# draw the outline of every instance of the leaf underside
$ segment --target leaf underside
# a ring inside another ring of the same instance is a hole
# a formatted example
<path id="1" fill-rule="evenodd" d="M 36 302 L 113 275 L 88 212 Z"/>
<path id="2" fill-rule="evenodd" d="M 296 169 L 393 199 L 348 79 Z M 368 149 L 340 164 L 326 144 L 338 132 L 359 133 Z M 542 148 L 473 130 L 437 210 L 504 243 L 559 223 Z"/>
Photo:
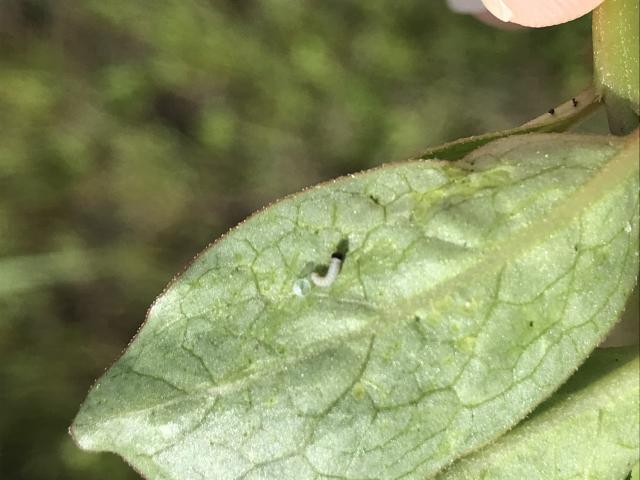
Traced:
<path id="1" fill-rule="evenodd" d="M 450 160 L 459 160 L 476 149 L 492 141 L 510 136 L 534 133 L 541 133 L 562 132 L 590 114 L 599 106 L 601 99 L 593 87 L 589 87 L 575 97 L 522 125 L 514 128 L 458 139 L 439 146 L 428 149 L 416 158 L 423 160 L 431 159 Z"/>
<path id="2" fill-rule="evenodd" d="M 495 141 L 457 162 L 420 161 L 393 165 L 337 180 L 285 199 L 256 214 L 204 252 L 153 304 L 146 322 L 125 353 L 94 386 L 71 428 L 81 448 L 117 452 L 149 479 L 191 479 L 421 479 L 432 477 L 451 462 L 502 435 L 550 394 L 576 369 L 615 322 L 638 272 L 638 176 L 637 140 L 571 135 L 531 134 Z M 328 288 L 308 282 L 311 271 L 324 272 L 333 252 L 340 249 L 347 253 L 339 275 Z"/>

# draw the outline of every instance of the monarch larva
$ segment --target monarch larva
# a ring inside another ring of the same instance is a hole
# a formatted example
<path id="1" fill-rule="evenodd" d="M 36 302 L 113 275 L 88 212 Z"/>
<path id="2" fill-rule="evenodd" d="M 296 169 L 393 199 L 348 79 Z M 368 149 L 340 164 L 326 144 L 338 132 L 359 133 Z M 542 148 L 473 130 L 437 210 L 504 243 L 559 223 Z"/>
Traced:
<path id="1" fill-rule="evenodd" d="M 316 286 L 324 288 L 328 287 L 333 284 L 337 277 L 340 272 L 344 257 L 340 252 L 334 252 L 331 257 L 328 269 L 324 277 L 315 272 L 311 273 L 311 280 Z"/>

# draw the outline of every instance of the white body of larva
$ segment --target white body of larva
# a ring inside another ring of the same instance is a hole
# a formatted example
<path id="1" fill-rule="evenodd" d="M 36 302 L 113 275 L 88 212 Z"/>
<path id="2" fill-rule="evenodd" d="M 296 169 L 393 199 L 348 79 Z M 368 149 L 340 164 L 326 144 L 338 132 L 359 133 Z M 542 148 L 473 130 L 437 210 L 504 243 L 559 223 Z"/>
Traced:
<path id="1" fill-rule="evenodd" d="M 343 259 L 336 255 L 333 255 L 331 258 L 328 269 L 325 275 L 322 276 L 315 272 L 311 273 L 311 280 L 316 286 L 324 288 L 331 286 L 334 282 L 340 272 Z"/>

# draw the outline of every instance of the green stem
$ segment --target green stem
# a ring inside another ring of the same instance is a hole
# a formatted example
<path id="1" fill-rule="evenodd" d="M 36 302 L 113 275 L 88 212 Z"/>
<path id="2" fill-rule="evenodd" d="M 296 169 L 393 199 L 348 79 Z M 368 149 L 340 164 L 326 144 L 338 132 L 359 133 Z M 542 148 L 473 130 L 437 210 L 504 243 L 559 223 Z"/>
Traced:
<path id="1" fill-rule="evenodd" d="M 607 0 L 593 12 L 594 82 L 598 93 L 606 105 L 610 129 L 613 134 L 627 134 L 638 126 L 638 117 L 640 110 L 639 44 L 640 40 L 639 29 L 639 7 L 638 0 Z"/>

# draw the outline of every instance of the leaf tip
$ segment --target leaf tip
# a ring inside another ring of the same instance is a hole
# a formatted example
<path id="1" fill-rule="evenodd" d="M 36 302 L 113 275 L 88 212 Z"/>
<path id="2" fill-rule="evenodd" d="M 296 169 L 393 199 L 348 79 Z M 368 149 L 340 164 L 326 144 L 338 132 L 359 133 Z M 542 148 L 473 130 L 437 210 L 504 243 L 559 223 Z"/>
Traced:
<path id="1" fill-rule="evenodd" d="M 82 410 L 76 417 L 68 428 L 68 432 L 73 441 L 80 449 L 89 451 L 97 449 L 89 428 L 87 424 L 81 422 Z"/>

